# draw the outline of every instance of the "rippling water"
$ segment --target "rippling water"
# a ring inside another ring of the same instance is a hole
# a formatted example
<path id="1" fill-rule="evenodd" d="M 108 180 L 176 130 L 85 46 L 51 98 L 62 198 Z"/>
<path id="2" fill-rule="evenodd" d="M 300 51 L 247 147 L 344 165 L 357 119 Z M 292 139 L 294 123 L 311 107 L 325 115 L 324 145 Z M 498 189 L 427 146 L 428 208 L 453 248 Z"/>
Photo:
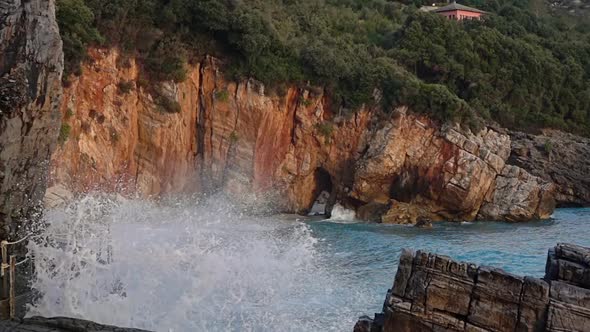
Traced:
<path id="1" fill-rule="evenodd" d="M 457 259 L 501 267 L 511 272 L 542 277 L 547 249 L 559 241 L 590 245 L 590 209 L 564 209 L 556 211 L 554 218 L 548 221 L 513 224 L 488 222 L 470 223 L 436 223 L 433 229 L 418 229 L 406 226 L 335 222 L 318 219 L 302 219 L 294 216 L 248 217 L 220 198 L 198 203 L 188 201 L 160 204 L 143 201 L 114 202 L 94 197 L 86 197 L 65 209 L 50 211 L 47 215 L 49 225 L 43 235 L 29 245 L 36 258 L 37 278 L 33 286 L 43 295 L 29 310 L 29 315 L 63 315 L 81 317 L 105 323 L 164 331 L 351 331 L 357 316 L 380 310 L 387 288 L 391 287 L 401 248 L 407 247 L 445 254 Z"/>

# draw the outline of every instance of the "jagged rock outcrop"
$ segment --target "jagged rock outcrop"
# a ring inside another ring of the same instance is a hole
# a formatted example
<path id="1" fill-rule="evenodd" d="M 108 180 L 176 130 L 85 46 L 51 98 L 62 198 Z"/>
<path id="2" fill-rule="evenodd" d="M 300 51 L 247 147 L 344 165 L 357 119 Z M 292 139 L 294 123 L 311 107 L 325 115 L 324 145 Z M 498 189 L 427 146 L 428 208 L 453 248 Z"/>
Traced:
<path id="1" fill-rule="evenodd" d="M 145 330 L 130 328 L 126 328 L 100 324 L 85 320 L 72 318 L 62 317 L 45 318 L 43 317 L 32 317 L 27 319 L 8 321 L 0 321 L 0 332 L 77 332 L 81 331 L 88 332 L 149 332 Z"/>
<path id="2" fill-rule="evenodd" d="M 63 64 L 62 44 L 55 16 L 54 0 L 0 0 L 0 226 L 0 238 L 14 237 L 23 221 L 36 216 L 39 211 L 45 191 L 48 168 L 48 161 L 53 151 L 58 134 L 60 97 L 62 92 L 61 80 Z"/>
<path id="3" fill-rule="evenodd" d="M 559 206 L 590 206 L 590 139 L 554 130 L 546 130 L 543 134 L 535 135 L 516 132 L 511 132 L 512 146 L 512 152 L 509 160 L 511 164 L 519 166 L 536 176 L 555 183 L 557 187 L 556 200 Z"/>
<path id="4" fill-rule="evenodd" d="M 388 290 L 382 313 L 376 314 L 375 319 L 363 316 L 354 328 L 354 332 L 458 331 L 587 331 L 590 321 L 590 249 L 568 244 L 559 244 L 549 252 L 545 278 L 541 279 L 512 275 L 500 269 L 453 261 L 448 257 L 419 251 L 415 253 L 405 249 L 402 253 L 392 289 Z"/>
<path id="5" fill-rule="evenodd" d="M 414 223 L 420 218 L 435 220 L 473 220 L 480 213 L 479 218 L 490 220 L 529 220 L 533 218 L 547 218 L 552 212 L 555 204 L 551 201 L 553 186 L 515 166 L 505 165 L 510 153 L 510 136 L 492 129 L 485 129 L 476 134 L 463 130 L 458 127 L 440 126 L 427 118 L 407 114 L 406 108 L 399 108 L 394 112 L 393 119 L 374 133 L 368 142 L 368 150 L 358 162 L 351 196 L 365 204 L 376 202 L 390 205 L 390 210 L 381 217 L 382 222 L 401 223 Z"/>
<path id="6" fill-rule="evenodd" d="M 187 80 L 181 83 L 167 83 L 158 89 L 179 105 L 179 113 L 161 112 L 152 89 L 145 88 L 138 64 L 132 59 L 123 59 L 116 50 L 92 49 L 89 54 L 93 61 L 83 66 L 82 76 L 71 79 L 71 86 L 66 90 L 61 110 L 66 123 L 71 129 L 68 139 L 60 145 L 52 159 L 52 185 L 63 185 L 76 193 L 94 189 L 126 191 L 146 196 L 187 191 L 206 192 L 222 190 L 245 202 L 270 202 L 276 211 L 307 213 L 322 191 L 330 193 L 325 205 L 328 212 L 336 201 L 359 211 L 359 217 L 382 222 L 414 223 L 419 219 L 473 220 L 482 207 L 488 206 L 480 216 L 484 219 L 524 220 L 547 217 L 553 209 L 551 186 L 519 168 L 504 169 L 510 150 L 510 136 L 488 128 L 476 134 L 450 126 L 443 127 L 426 117 L 411 114 L 406 107 L 400 107 L 387 116 L 377 109 L 364 108 L 343 117 L 331 111 L 331 99 L 321 89 L 290 87 L 280 95 L 266 91 L 264 86 L 252 80 L 237 83 L 226 80 L 219 69 L 223 65 L 218 60 L 208 57 L 188 68 Z M 510 195 L 510 205 L 498 198 L 505 194 Z M 513 178 L 513 169 L 520 175 Z"/>
<path id="7" fill-rule="evenodd" d="M 519 221 L 535 219 L 544 219 L 549 217 L 552 213 L 555 207 L 555 192 L 556 188 L 554 184 L 532 175 L 520 167 L 510 165 L 506 165 L 503 169 L 501 173 L 496 176 L 495 184 L 478 213 L 478 219 L 485 220 L 496 220 Z"/>

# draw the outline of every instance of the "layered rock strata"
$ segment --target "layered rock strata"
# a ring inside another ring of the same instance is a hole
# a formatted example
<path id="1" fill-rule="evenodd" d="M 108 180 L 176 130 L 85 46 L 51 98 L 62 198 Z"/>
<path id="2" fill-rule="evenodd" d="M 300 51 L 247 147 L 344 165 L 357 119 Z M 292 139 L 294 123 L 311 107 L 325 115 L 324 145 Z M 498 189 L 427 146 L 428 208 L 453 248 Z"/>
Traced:
<path id="1" fill-rule="evenodd" d="M 462 220 L 485 219 L 518 221 L 549 217 L 555 205 L 552 200 L 554 189 L 553 185 L 519 168 L 506 163 L 510 153 L 510 136 L 487 127 L 476 134 L 461 129 L 457 126 L 440 126 L 427 118 L 408 115 L 404 109 L 398 109 L 391 120 L 375 132 L 368 141 L 367 150 L 357 163 L 351 196 L 364 203 L 380 203 L 389 205 L 389 211 L 382 216 L 381 221 L 395 223 L 416 223 L 417 219 L 450 220 Z"/>
<path id="2" fill-rule="evenodd" d="M 559 206 L 590 206 L 590 139 L 554 130 L 545 130 L 542 134 L 536 135 L 514 132 L 510 133 L 512 144 L 509 162 L 522 168 L 534 175 L 556 184 L 557 190 L 555 198 Z"/>
<path id="3" fill-rule="evenodd" d="M 58 134 L 60 114 L 59 109 L 62 90 L 61 81 L 63 63 L 62 44 L 55 18 L 54 0 L 0 0 L 0 226 L 0 239 L 14 239 L 20 225 L 31 224 L 38 214 L 45 191 L 48 168 L 48 161 L 54 149 Z"/>
<path id="4" fill-rule="evenodd" d="M 126 328 L 100 324 L 80 319 L 61 317 L 46 318 L 42 317 L 34 317 L 21 320 L 5 321 L 0 321 L 0 332 L 77 332 L 81 331 L 88 332 L 147 332 L 149 331 L 131 328 Z"/>
<path id="5" fill-rule="evenodd" d="M 435 331 L 587 331 L 590 324 L 590 249 L 569 244 L 559 244 L 549 252 L 544 279 L 516 276 L 500 269 L 453 261 L 449 257 L 421 252 L 403 251 L 392 289 L 388 290 L 382 313 L 376 315 L 374 320 L 363 316 L 354 328 L 355 332 L 372 331 L 376 332 Z"/>

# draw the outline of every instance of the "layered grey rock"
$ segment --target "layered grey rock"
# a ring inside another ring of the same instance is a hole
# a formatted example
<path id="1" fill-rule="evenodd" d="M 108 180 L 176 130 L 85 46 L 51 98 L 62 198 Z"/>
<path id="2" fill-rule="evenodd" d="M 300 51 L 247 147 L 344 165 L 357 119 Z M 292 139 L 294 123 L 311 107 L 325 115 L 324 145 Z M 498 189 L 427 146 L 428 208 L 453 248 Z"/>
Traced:
<path id="1" fill-rule="evenodd" d="M 82 331 L 87 332 L 147 332 L 144 330 L 112 326 L 99 324 L 89 321 L 78 319 L 62 317 L 47 318 L 39 317 L 33 317 L 17 321 L 0 321 L 0 332 L 78 332 Z"/>
<path id="2" fill-rule="evenodd" d="M 522 167 L 532 174 L 552 182 L 557 186 L 556 201 L 559 206 L 590 206 L 590 139 L 554 130 L 546 130 L 544 134 L 534 135 L 517 132 L 511 133 L 512 144 L 511 148 L 512 152 L 508 163 Z"/>
<path id="3" fill-rule="evenodd" d="M 506 165 L 503 169 L 501 173 L 497 175 L 495 183 L 478 212 L 478 219 L 483 220 L 491 220 L 524 221 L 534 219 L 546 219 L 552 214 L 555 207 L 555 198 L 556 185 L 531 174 L 519 167 L 511 165 Z"/>
<path id="4" fill-rule="evenodd" d="M 382 313 L 376 314 L 375 321 L 363 316 L 355 327 L 354 332 L 377 331 L 388 332 L 425 331 L 588 331 L 590 327 L 590 249 L 568 244 L 559 244 L 549 252 L 545 279 L 540 279 L 513 275 L 500 269 L 453 261 L 449 257 L 421 252 L 403 251 L 393 286 L 387 294 Z"/>
<path id="5" fill-rule="evenodd" d="M 58 110 L 62 91 L 61 82 L 63 63 L 62 44 L 55 16 L 55 7 L 54 0 L 0 0 L 0 239 L 15 238 L 19 225 L 29 218 L 34 218 L 39 211 L 45 190 L 48 167 L 47 163 L 52 152 L 58 135 L 60 116 Z"/>

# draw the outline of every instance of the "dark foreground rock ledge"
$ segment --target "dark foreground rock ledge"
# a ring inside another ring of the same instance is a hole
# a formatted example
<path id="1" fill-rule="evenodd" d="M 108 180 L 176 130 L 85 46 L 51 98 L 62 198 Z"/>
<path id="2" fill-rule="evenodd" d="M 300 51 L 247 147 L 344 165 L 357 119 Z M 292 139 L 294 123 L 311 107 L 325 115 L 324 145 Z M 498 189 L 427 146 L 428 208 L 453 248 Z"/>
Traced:
<path id="1" fill-rule="evenodd" d="M 392 289 L 388 290 L 382 313 L 376 314 L 374 320 L 366 316 L 360 318 L 354 328 L 354 332 L 455 331 L 481 332 L 486 331 L 590 331 L 590 249 L 570 244 L 559 244 L 554 248 L 549 250 L 545 277 L 541 279 L 513 275 L 500 269 L 453 261 L 449 257 L 421 252 L 403 251 Z"/>
<path id="2" fill-rule="evenodd" d="M 129 328 L 124 328 L 113 326 L 99 324 L 89 321 L 78 319 L 62 317 L 47 318 L 41 317 L 33 317 L 22 320 L 8 321 L 0 321 L 0 332 L 83 332 L 149 332 L 144 330 Z"/>

